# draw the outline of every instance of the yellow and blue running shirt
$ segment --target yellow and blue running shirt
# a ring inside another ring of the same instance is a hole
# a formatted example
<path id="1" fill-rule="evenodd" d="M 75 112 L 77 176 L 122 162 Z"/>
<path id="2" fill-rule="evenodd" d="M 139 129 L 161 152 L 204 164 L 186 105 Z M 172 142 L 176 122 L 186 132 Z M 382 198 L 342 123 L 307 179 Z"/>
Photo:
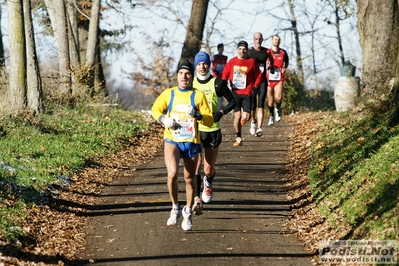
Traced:
<path id="1" fill-rule="evenodd" d="M 182 89 L 178 87 L 173 87 L 163 91 L 153 104 L 151 111 L 152 111 L 152 115 L 156 120 L 161 121 L 164 116 L 169 117 L 175 120 L 176 126 L 169 128 L 165 128 L 164 133 L 164 139 L 169 139 L 178 142 L 192 142 L 200 145 L 200 137 L 198 133 L 198 124 L 206 125 L 210 127 L 214 123 L 213 119 L 212 112 L 209 106 L 207 99 L 202 91 L 193 88 L 187 89 Z M 197 120 L 196 118 L 186 115 L 187 105 L 192 105 L 196 111 L 198 111 L 202 116 L 202 120 Z"/>

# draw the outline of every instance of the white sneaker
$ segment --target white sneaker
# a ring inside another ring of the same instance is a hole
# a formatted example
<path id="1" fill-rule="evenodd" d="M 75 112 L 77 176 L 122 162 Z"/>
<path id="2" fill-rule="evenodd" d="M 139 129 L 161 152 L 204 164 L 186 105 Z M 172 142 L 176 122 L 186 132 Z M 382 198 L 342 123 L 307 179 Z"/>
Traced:
<path id="1" fill-rule="evenodd" d="M 276 108 L 275 111 L 276 109 L 275 114 L 276 122 L 280 121 L 282 116 L 281 110 L 280 110 Z"/>
<path id="2" fill-rule="evenodd" d="M 268 124 L 268 126 L 270 126 L 274 124 L 274 117 L 272 116 L 270 116 Z"/>
<path id="3" fill-rule="evenodd" d="M 251 122 L 250 129 L 250 133 L 251 135 L 255 135 L 256 131 L 256 122 Z"/>
<path id="4" fill-rule="evenodd" d="M 213 190 L 212 185 L 208 183 L 207 178 L 207 176 L 204 176 L 203 182 L 204 184 L 204 188 L 202 194 L 202 198 L 203 202 L 208 203 L 211 201 L 213 194 Z"/>
<path id="5" fill-rule="evenodd" d="M 178 218 L 180 218 L 182 214 L 182 211 L 179 209 L 174 209 L 174 207 L 171 211 L 170 216 L 167 222 L 167 225 L 170 226 L 176 226 L 178 223 Z"/>
<path id="6" fill-rule="evenodd" d="M 181 225 L 181 226 L 184 231 L 188 231 L 192 230 L 192 210 L 188 208 L 185 206 L 182 211 L 183 221 Z M 188 211 L 189 211 L 189 213 L 185 212 Z"/>
<path id="7" fill-rule="evenodd" d="M 200 199 L 197 195 L 194 199 L 193 211 L 195 215 L 202 215 L 203 213 L 203 207 L 201 197 Z"/>

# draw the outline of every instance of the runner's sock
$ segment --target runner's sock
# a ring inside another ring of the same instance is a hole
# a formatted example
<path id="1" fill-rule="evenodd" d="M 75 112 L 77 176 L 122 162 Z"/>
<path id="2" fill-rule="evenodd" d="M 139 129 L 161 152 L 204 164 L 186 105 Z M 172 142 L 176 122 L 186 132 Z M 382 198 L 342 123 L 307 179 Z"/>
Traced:
<path id="1" fill-rule="evenodd" d="M 270 116 L 274 116 L 274 106 L 268 106 L 269 112 L 270 112 Z"/>
<path id="2" fill-rule="evenodd" d="M 199 174 L 195 174 L 196 188 L 195 195 L 199 197 L 200 197 L 201 189 L 201 175 Z"/>
<path id="3" fill-rule="evenodd" d="M 207 174 L 207 180 L 209 184 L 212 184 L 212 182 L 216 174 L 216 170 L 213 175 L 214 176 L 208 176 Z"/>
<path id="4" fill-rule="evenodd" d="M 282 103 L 281 102 L 279 102 L 281 103 L 276 103 L 276 107 L 279 111 Z"/>

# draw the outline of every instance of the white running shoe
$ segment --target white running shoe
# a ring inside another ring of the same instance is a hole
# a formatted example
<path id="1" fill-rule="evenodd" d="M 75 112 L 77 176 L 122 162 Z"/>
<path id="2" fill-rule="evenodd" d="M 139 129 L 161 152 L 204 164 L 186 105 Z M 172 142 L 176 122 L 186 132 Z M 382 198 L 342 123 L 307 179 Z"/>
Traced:
<path id="1" fill-rule="evenodd" d="M 251 135 L 255 135 L 256 131 L 256 122 L 251 122 L 250 129 L 250 133 Z"/>
<path id="2" fill-rule="evenodd" d="M 280 110 L 276 108 L 275 111 L 276 109 L 275 114 L 276 122 L 279 122 L 281 120 L 282 116 L 281 110 Z"/>
<path id="3" fill-rule="evenodd" d="M 268 124 L 268 126 L 270 126 L 274 124 L 274 117 L 272 116 L 270 116 Z"/>
<path id="4" fill-rule="evenodd" d="M 193 211 L 195 215 L 202 215 L 203 213 L 203 207 L 201 197 L 200 199 L 197 195 L 194 199 Z"/>
<path id="5" fill-rule="evenodd" d="M 213 194 L 213 190 L 212 185 L 208 183 L 207 178 L 207 176 L 204 176 L 203 180 L 204 186 L 204 188 L 202 194 L 202 199 L 204 203 L 209 203 L 211 201 Z"/>
<path id="6" fill-rule="evenodd" d="M 176 226 L 178 223 L 178 218 L 180 218 L 182 214 L 182 211 L 179 209 L 175 209 L 174 207 L 171 211 L 170 216 L 167 222 L 167 225 L 170 226 Z"/>
<path id="7" fill-rule="evenodd" d="M 257 128 L 255 136 L 260 137 L 263 135 L 262 132 L 262 128 Z"/>
<path id="8" fill-rule="evenodd" d="M 184 231 L 188 231 L 192 230 L 192 210 L 188 208 L 185 206 L 182 211 L 183 221 L 181 225 L 181 226 Z M 185 212 L 188 211 L 189 213 Z"/>

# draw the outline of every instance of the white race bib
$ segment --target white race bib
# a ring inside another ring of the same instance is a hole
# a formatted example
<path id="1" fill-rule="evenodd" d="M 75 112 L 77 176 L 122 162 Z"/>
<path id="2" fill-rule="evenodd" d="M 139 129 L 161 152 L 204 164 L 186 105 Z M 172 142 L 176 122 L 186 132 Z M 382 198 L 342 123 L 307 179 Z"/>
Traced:
<path id="1" fill-rule="evenodd" d="M 274 74 L 271 74 L 269 69 L 268 72 L 269 70 L 269 81 L 280 81 L 281 77 L 281 72 L 280 68 L 274 68 Z"/>
<path id="2" fill-rule="evenodd" d="M 176 125 L 171 129 L 174 137 L 174 140 L 178 140 L 189 139 L 195 138 L 195 130 L 194 123 L 195 119 L 193 118 L 182 118 L 178 119 L 175 119 L 176 123 Z"/>
<path id="3" fill-rule="evenodd" d="M 234 88 L 239 89 L 245 89 L 246 87 L 246 78 L 247 80 L 246 71 L 244 71 L 248 68 L 244 66 L 234 66 L 233 71 L 234 69 L 233 75 L 232 84 Z"/>

